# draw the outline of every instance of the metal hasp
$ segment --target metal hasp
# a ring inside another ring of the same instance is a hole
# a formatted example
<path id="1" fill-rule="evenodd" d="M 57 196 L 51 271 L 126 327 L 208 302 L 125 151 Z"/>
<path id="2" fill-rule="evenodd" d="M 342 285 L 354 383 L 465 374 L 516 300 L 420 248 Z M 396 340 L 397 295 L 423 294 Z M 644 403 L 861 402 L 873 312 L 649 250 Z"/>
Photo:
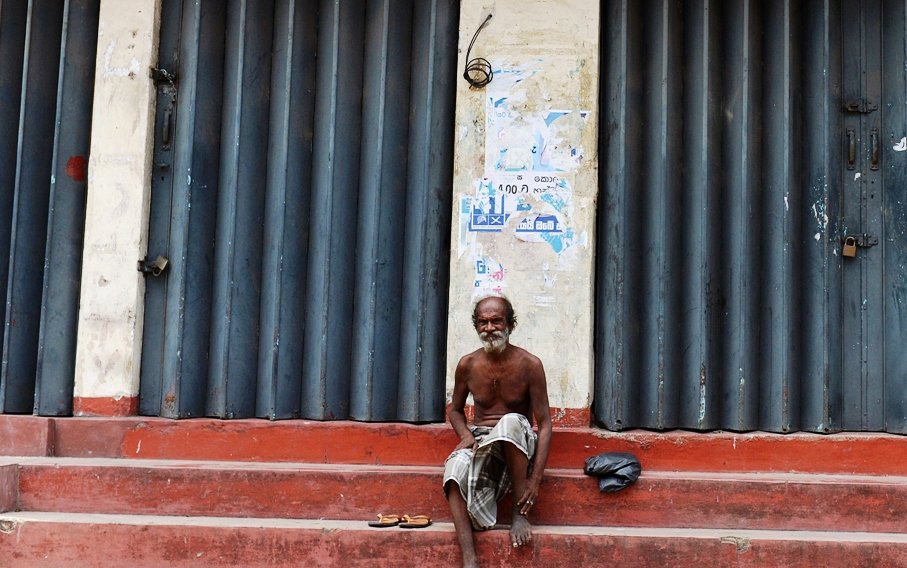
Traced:
<path id="1" fill-rule="evenodd" d="M 879 237 L 867 234 L 862 234 L 860 235 L 845 235 L 842 239 L 843 247 L 842 252 L 842 256 L 851 258 L 856 256 L 857 250 L 859 248 L 869 248 L 879 244 Z"/>
<path id="2" fill-rule="evenodd" d="M 170 85 L 175 86 L 176 79 L 176 75 L 163 68 L 157 68 L 151 67 L 149 70 L 149 75 L 156 85 L 160 85 L 162 83 L 167 83 Z"/>
<path id="3" fill-rule="evenodd" d="M 149 67 L 149 75 L 159 89 L 161 93 L 163 120 L 162 131 L 160 137 L 162 150 L 169 152 L 174 109 L 177 97 L 176 74 L 171 72 L 164 68 Z M 169 163 L 158 163 L 159 167 L 169 167 Z"/>
<path id="4" fill-rule="evenodd" d="M 845 235 L 845 239 L 854 239 L 857 247 L 864 248 L 869 248 L 875 246 L 879 244 L 879 237 L 863 233 L 865 234 L 858 235 Z"/>
<path id="5" fill-rule="evenodd" d="M 867 114 L 872 112 L 878 110 L 878 105 L 872 101 L 867 99 L 860 99 L 856 100 L 852 100 L 845 103 L 845 111 L 852 113 L 856 113 Z"/>
<path id="6" fill-rule="evenodd" d="M 137 261 L 137 270 L 147 275 L 150 274 L 155 277 L 160 276 L 167 268 L 169 261 L 166 257 L 159 255 L 154 260 L 150 261 L 146 259 Z"/>

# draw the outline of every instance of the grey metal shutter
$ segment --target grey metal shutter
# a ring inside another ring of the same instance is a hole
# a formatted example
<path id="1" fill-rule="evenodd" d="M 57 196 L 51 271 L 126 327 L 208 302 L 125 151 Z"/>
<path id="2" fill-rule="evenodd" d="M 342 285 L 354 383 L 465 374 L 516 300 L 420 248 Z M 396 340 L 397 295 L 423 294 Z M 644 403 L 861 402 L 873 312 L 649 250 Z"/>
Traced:
<path id="1" fill-rule="evenodd" d="M 450 0 L 231 1 L 167 0 L 163 3 L 158 101 L 149 255 L 169 258 L 168 269 L 147 281 L 140 411 L 145 414 L 179 417 L 197 416 L 429 421 L 444 419 L 444 372 L 458 2 Z"/>
<path id="2" fill-rule="evenodd" d="M 86 181 L 92 110 L 99 7 L 99 0 L 32 0 L 28 2 L 0 2 L 0 248 L 0 292 L 6 300 L 1 309 L 3 317 L 2 368 L 0 372 L 0 413 L 71 414 L 86 198 Z"/>
<path id="3" fill-rule="evenodd" d="M 634 427 L 827 432 L 845 429 L 907 432 L 907 313 L 903 304 L 907 290 L 907 211 L 905 207 L 907 131 L 905 74 L 907 39 L 904 2 L 767 1 L 603 2 L 601 101 L 601 184 L 597 268 L 595 418 L 614 430 Z M 849 235 L 866 241 L 855 258 L 842 258 L 842 241 Z"/>

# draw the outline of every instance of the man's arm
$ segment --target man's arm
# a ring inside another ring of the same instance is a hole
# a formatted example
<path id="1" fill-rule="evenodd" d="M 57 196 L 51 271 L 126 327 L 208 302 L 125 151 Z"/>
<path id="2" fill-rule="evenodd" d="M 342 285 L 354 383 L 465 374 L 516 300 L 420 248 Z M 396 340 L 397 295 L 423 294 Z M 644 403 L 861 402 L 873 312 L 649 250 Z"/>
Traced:
<path id="1" fill-rule="evenodd" d="M 455 383 L 452 398 L 451 408 L 449 413 L 450 423 L 460 439 L 460 443 L 456 446 L 455 450 L 466 448 L 474 448 L 476 442 L 474 437 L 468 427 L 465 414 L 465 405 L 469 391 L 467 383 L 468 376 L 468 367 L 467 356 L 460 359 L 455 372 Z"/>
<path id="2" fill-rule="evenodd" d="M 538 426 L 538 437 L 536 451 L 532 471 L 527 483 L 527 488 L 524 494 L 517 502 L 522 514 L 526 515 L 537 499 L 539 488 L 547 461 L 551 444 L 552 430 L 545 372 L 541 361 L 533 356 L 533 367 L 530 376 L 530 393 L 532 410 L 535 421 Z"/>

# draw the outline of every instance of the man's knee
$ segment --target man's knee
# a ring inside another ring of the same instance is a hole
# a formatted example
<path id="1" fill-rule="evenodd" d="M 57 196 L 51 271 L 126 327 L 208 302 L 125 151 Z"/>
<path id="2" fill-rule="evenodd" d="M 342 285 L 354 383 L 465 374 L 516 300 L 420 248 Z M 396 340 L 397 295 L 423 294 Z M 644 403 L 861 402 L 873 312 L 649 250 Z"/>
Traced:
<path id="1" fill-rule="evenodd" d="M 463 497 L 460 489 L 460 485 L 458 481 L 454 479 L 449 479 L 444 483 L 443 488 L 446 500 L 450 500 L 451 494 L 451 490 L 453 487 L 453 494 Z"/>
<path id="2" fill-rule="evenodd" d="M 530 459 L 519 445 L 509 441 L 502 441 L 506 465 L 512 476 L 515 472 L 515 468 L 525 471 L 528 466 Z"/>

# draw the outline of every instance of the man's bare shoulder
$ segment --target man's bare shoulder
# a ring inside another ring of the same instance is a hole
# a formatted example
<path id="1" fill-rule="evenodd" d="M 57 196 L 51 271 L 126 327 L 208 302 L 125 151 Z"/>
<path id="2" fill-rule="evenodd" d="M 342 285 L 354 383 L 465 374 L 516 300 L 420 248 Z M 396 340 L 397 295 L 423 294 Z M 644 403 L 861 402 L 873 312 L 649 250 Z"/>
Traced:
<path id="1" fill-rule="evenodd" d="M 515 355 L 523 362 L 533 367 L 541 367 L 542 363 L 540 359 L 536 356 L 527 350 L 518 346 L 511 344 L 511 348 L 515 349 Z"/>
<path id="2" fill-rule="evenodd" d="M 483 349 L 479 348 L 472 352 L 462 356 L 459 361 L 457 367 L 460 368 L 468 368 L 475 364 L 484 353 Z"/>

